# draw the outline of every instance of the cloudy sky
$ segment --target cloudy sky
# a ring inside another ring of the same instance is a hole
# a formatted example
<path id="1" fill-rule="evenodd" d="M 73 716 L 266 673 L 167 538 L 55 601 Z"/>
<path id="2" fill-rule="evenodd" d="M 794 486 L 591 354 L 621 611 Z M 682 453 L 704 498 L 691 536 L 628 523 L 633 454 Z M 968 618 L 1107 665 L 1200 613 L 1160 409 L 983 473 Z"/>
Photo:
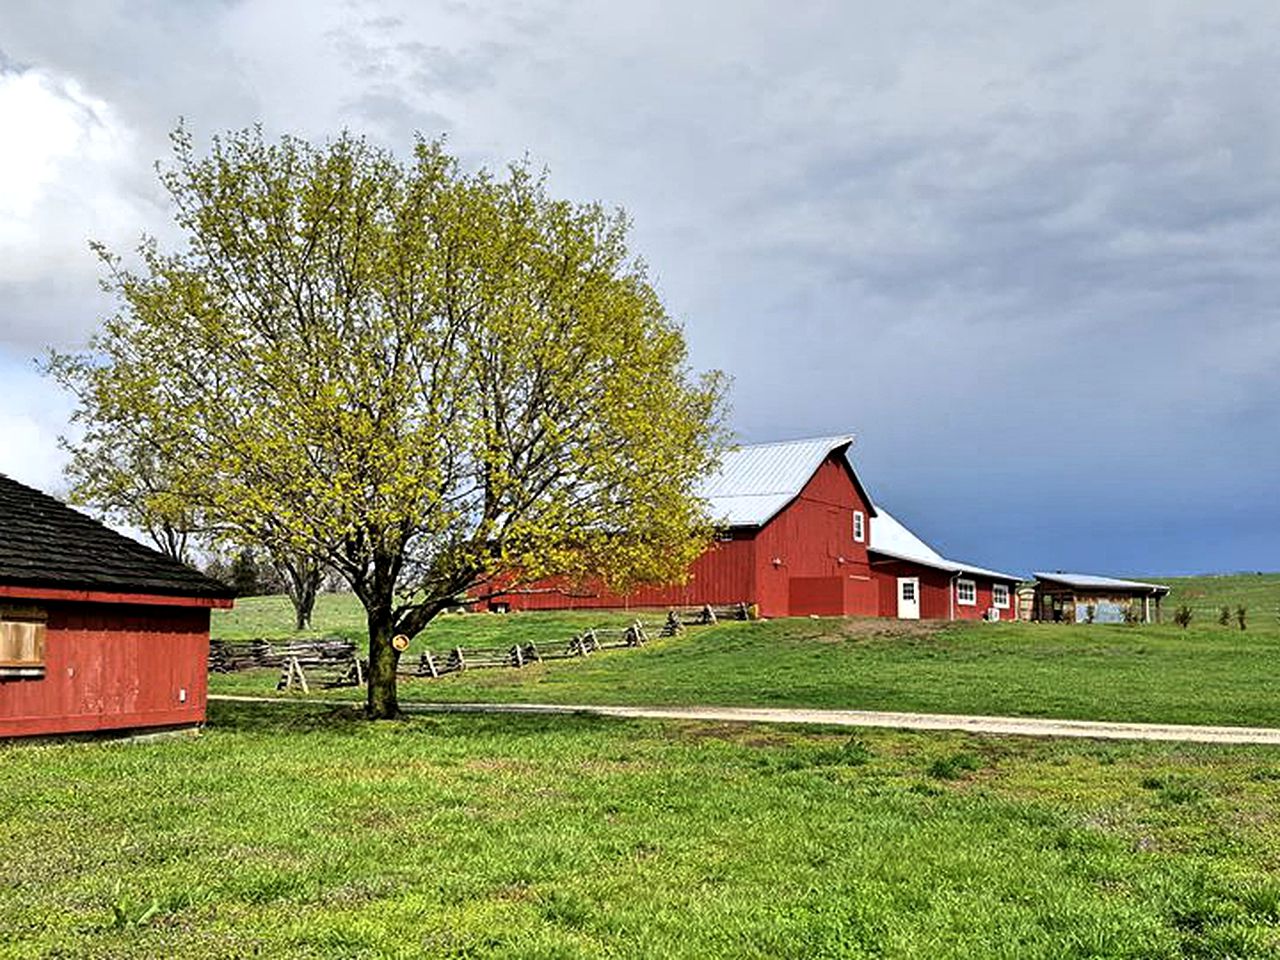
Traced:
<path id="1" fill-rule="evenodd" d="M 169 214 L 152 170 L 180 116 L 198 136 L 251 124 L 319 139 L 345 126 L 402 151 L 416 132 L 445 136 L 468 165 L 498 165 L 525 154 L 549 167 L 557 194 L 624 206 L 669 309 L 685 323 L 695 362 L 733 375 L 734 426 L 744 442 L 851 431 L 859 436 L 855 460 L 873 495 L 947 554 L 1016 571 L 1064 569 L 1146 574 L 1280 568 L 1280 55 L 1280 7 L 1273 2 L 859 3 L 631 0 L 627 2 L 233 2 L 37 4 L 0 0 L 0 471 L 57 493 L 69 402 L 34 372 L 32 360 L 49 346 L 81 343 L 105 312 L 89 238 L 126 250 L 143 231 L 167 238 Z"/>

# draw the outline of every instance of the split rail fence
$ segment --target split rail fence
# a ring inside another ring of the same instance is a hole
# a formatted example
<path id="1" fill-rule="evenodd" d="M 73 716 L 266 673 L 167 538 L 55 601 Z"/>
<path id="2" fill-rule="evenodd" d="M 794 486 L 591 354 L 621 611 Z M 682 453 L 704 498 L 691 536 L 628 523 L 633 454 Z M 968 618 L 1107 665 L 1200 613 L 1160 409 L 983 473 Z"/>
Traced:
<path id="1" fill-rule="evenodd" d="M 456 646 L 444 652 L 427 649 L 416 655 L 401 655 L 397 667 L 397 675 L 418 678 L 436 678 L 475 669 L 520 668 L 538 662 L 584 658 L 603 650 L 644 646 L 654 636 L 671 636 L 683 632 L 687 627 L 713 624 L 724 619 L 745 620 L 751 616 L 747 603 L 669 611 L 664 622 L 646 624 L 638 618 L 623 628 L 591 628 L 568 639 L 539 644 L 531 642 L 500 646 L 474 647 Z M 342 639 L 274 643 L 259 639 L 241 642 L 211 640 L 208 664 L 209 672 L 229 673 L 248 669 L 281 668 L 277 689 L 299 688 L 308 693 L 311 685 L 307 671 L 325 688 L 363 685 L 369 661 L 357 655 L 355 643 Z"/>

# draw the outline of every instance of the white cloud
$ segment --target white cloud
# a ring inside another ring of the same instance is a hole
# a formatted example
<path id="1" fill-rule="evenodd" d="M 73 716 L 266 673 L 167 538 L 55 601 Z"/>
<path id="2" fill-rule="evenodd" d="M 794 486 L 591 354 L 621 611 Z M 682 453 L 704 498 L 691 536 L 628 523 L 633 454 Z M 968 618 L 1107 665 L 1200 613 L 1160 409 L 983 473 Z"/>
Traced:
<path id="1" fill-rule="evenodd" d="M 115 223 L 139 220 L 134 202 L 121 194 L 120 185 L 132 177 L 136 159 L 131 149 L 131 136 L 106 102 L 88 95 L 75 80 L 59 80 L 38 69 L 0 74 L 0 129 L 20 132 L 0 154 L 0 283 L 28 280 L 54 267 L 63 269 L 69 260 L 83 259 L 84 235 L 96 228 L 110 233 Z M 78 244 L 72 236 L 77 222 L 83 232 Z M 67 257 L 68 247 L 77 249 L 74 257 Z"/>

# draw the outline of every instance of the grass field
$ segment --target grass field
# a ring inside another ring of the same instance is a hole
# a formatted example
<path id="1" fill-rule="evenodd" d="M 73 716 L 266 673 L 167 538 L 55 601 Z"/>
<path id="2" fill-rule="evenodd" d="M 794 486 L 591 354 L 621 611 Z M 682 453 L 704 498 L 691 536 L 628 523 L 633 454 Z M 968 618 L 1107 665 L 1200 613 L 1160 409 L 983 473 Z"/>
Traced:
<path id="1" fill-rule="evenodd" d="M 1280 751 L 864 732 L 858 734 L 564 717 L 439 717 L 376 725 L 297 704 L 260 708 L 216 703 L 202 737 L 154 743 L 0 746 L 0 955 L 8 957 L 797 957 L 1043 958 L 1081 957 L 1273 957 L 1280 946 Z"/>
<path id="2" fill-rule="evenodd" d="M 900 624 L 895 621 L 786 619 L 693 629 L 681 637 L 654 642 L 642 650 L 615 651 L 516 670 L 475 671 L 438 680 L 404 680 L 402 698 L 439 701 L 482 700 L 587 703 L 758 705 L 880 709 L 1116 720 L 1280 726 L 1280 625 L 1259 617 L 1245 633 L 1199 616 L 1186 631 L 1171 624 L 1145 626 L 1024 624 Z M 409 650 L 412 657 L 426 645 L 439 652 L 458 643 L 476 645 L 564 639 L 591 624 L 624 622 L 627 615 L 560 614 L 452 615 L 433 623 Z M 1251 577 L 1173 582 L 1180 595 L 1198 592 L 1211 599 L 1246 595 L 1257 606 L 1263 591 L 1280 589 L 1280 577 Z M 273 693 L 275 672 L 213 677 L 215 692 Z"/>
<path id="3" fill-rule="evenodd" d="M 1179 604 L 1185 604 L 1193 610 L 1196 622 L 1216 623 L 1221 607 L 1228 606 L 1233 612 L 1237 606 L 1243 605 L 1248 609 L 1250 622 L 1262 626 L 1276 626 L 1280 621 L 1280 573 L 1249 573 L 1243 574 L 1181 578 L 1148 578 L 1173 588 L 1164 605 L 1170 619 Z"/>

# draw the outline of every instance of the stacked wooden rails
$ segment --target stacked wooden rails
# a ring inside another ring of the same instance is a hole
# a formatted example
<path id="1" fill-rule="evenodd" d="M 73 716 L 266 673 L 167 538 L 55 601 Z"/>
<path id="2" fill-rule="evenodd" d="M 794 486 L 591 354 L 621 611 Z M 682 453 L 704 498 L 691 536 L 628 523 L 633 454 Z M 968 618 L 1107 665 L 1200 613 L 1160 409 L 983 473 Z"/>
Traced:
<path id="1" fill-rule="evenodd" d="M 354 659 L 356 647 L 352 641 L 339 638 L 327 638 L 309 641 L 298 640 L 273 643 L 262 639 L 239 642 L 211 640 L 208 661 L 209 672 L 233 672 L 246 669 L 279 667 L 294 659 L 303 667 L 331 667 L 345 664 Z"/>

